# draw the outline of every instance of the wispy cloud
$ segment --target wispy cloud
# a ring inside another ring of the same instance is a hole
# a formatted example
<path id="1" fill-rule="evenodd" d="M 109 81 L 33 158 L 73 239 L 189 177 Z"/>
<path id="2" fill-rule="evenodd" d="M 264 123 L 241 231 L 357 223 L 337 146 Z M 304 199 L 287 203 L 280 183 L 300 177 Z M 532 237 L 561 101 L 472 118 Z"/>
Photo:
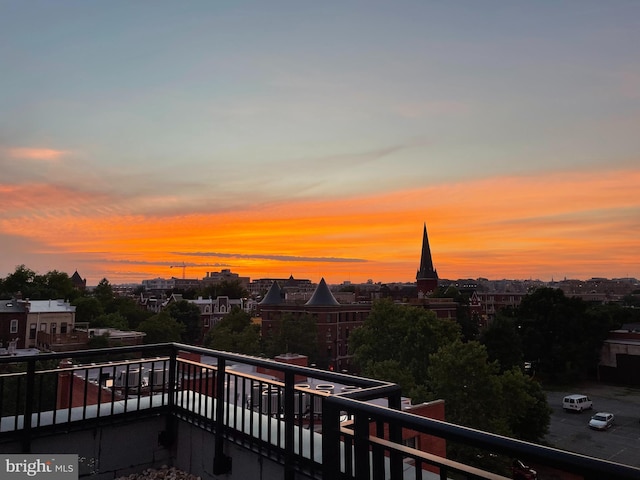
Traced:
<path id="1" fill-rule="evenodd" d="M 172 252 L 173 254 L 180 255 L 190 256 L 230 258 L 247 259 L 262 259 L 279 261 L 284 262 L 309 262 L 332 263 L 358 263 L 369 262 L 366 259 L 354 258 L 325 257 L 280 255 L 274 254 L 250 254 L 232 253 L 210 252 Z"/>
<path id="2" fill-rule="evenodd" d="M 71 153 L 71 152 L 63 150 L 57 150 L 49 148 L 19 147 L 15 147 L 6 149 L 8 156 L 14 159 L 33 160 L 39 161 L 56 162 L 60 160 L 65 156 Z"/>

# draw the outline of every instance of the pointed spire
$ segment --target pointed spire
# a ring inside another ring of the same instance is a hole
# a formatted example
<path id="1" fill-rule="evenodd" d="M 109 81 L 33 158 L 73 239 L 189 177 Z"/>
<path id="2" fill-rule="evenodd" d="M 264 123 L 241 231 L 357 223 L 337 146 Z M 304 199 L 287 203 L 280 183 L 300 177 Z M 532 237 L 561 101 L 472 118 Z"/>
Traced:
<path id="1" fill-rule="evenodd" d="M 422 249 L 421 256 L 420 267 L 417 273 L 416 279 L 437 279 L 437 272 L 434 268 L 430 249 L 428 237 L 427 233 L 426 222 L 425 221 L 424 227 Z"/>
<path id="2" fill-rule="evenodd" d="M 434 268 L 427 234 L 426 221 L 424 227 L 423 239 L 420 265 L 416 276 L 418 292 L 419 297 L 422 297 L 435 291 L 438 285 L 438 277 L 437 272 Z"/>
<path id="3" fill-rule="evenodd" d="M 335 306 L 340 305 L 331 292 L 324 279 L 322 278 L 312 296 L 305 305 L 310 306 Z"/>

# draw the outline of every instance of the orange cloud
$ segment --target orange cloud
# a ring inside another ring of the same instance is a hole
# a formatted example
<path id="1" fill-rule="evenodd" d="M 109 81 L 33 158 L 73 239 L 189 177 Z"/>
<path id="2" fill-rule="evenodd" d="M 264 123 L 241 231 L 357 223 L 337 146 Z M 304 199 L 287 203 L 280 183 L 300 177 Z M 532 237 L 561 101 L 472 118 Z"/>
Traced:
<path id="1" fill-rule="evenodd" d="M 37 160 L 44 161 L 58 161 L 62 157 L 70 152 L 61 150 L 57 150 L 46 148 L 38 148 L 21 147 L 17 148 L 9 148 L 8 153 L 10 157 L 17 159 Z"/>
<path id="2" fill-rule="evenodd" d="M 420 257 L 423 224 L 426 220 L 435 265 L 441 277 L 535 278 L 640 276 L 640 199 L 637 195 L 640 170 L 603 172 L 570 172 L 524 177 L 506 177 L 435 186 L 359 197 L 301 202 L 286 202 L 230 212 L 186 215 L 159 218 L 140 215 L 116 215 L 108 204 L 82 216 L 71 208 L 60 214 L 36 218 L 27 217 L 0 220 L 0 232 L 27 237 L 50 246 L 50 253 L 75 254 L 95 264 L 92 268 L 101 272 L 112 282 L 136 281 L 157 276 L 181 275 L 167 265 L 187 263 L 187 276 L 203 277 L 211 264 L 224 261 L 233 271 L 253 278 L 293 276 L 317 280 L 323 275 L 329 282 L 354 281 L 413 281 Z"/>

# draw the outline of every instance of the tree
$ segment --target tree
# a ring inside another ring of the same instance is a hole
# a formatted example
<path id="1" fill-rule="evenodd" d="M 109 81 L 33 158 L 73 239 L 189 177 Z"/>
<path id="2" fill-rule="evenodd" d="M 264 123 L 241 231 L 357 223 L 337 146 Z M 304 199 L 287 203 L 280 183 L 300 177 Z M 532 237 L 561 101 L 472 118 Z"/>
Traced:
<path id="1" fill-rule="evenodd" d="M 497 362 L 488 362 L 486 348 L 476 341 L 465 343 L 459 340 L 443 345 L 437 352 L 430 354 L 430 365 L 428 369 L 429 381 L 429 387 L 435 398 L 445 399 L 447 407 L 447 420 L 454 423 L 486 431 L 502 434 L 510 434 L 500 412 L 502 392 L 502 386 L 498 379 L 499 367 Z"/>
<path id="2" fill-rule="evenodd" d="M 190 344 L 200 343 L 202 335 L 202 330 L 200 312 L 198 306 L 185 300 L 181 300 L 171 304 L 167 310 L 168 314 L 184 327 L 182 335 L 182 342 Z"/>
<path id="3" fill-rule="evenodd" d="M 231 312 L 226 315 L 213 327 L 209 331 L 205 337 L 204 341 L 204 345 L 212 349 L 250 355 L 258 355 L 260 352 L 260 326 L 252 323 L 251 316 L 247 313 L 235 307 Z"/>
<path id="4" fill-rule="evenodd" d="M 128 330 L 135 330 L 141 322 L 152 315 L 152 313 L 142 309 L 135 300 L 129 297 L 116 297 L 105 306 L 105 313 L 117 313 L 126 319 L 127 327 Z"/>
<path id="5" fill-rule="evenodd" d="M 539 384 L 523 374 L 519 369 L 515 368 L 500 375 L 500 369 L 497 362 L 488 360 L 486 348 L 477 341 L 465 343 L 459 340 L 441 347 L 436 353 L 430 355 L 429 382 L 432 398 L 444 399 L 447 407 L 447 420 L 454 423 L 481 430 L 535 442 L 541 441 L 547 431 L 550 420 L 550 410 L 546 401 L 546 397 Z M 496 468 L 500 466 L 501 461 L 495 461 L 490 458 L 479 458 L 476 449 L 450 442 L 448 446 L 448 457 L 479 466 Z"/>
<path id="6" fill-rule="evenodd" d="M 460 337 L 459 325 L 451 320 L 437 318 L 435 313 L 422 308 L 395 304 L 391 300 L 385 299 L 374 302 L 370 313 L 362 326 L 352 332 L 349 341 L 349 347 L 354 356 L 356 362 L 365 376 L 373 376 L 376 371 L 376 364 L 389 360 L 394 361 L 401 373 L 410 372 L 415 386 L 426 385 L 428 380 L 427 371 L 429 363 L 429 354 L 436 352 L 440 346 L 453 342 Z M 415 396 L 418 392 L 409 389 L 406 393 L 412 396 L 417 402 L 424 399 Z M 381 380 L 393 381 L 390 377 Z"/>
<path id="7" fill-rule="evenodd" d="M 523 373 L 520 368 L 514 368 L 503 373 L 500 377 L 504 394 L 502 407 L 506 415 L 507 423 L 512 436 L 522 440 L 537 443 L 541 442 L 548 432 L 550 422 L 551 410 L 547 401 L 546 395 L 539 383 Z"/>
<path id="8" fill-rule="evenodd" d="M 14 273 L 8 275 L 3 282 L 3 286 L 4 294 L 13 297 L 18 293 L 22 294 L 23 298 L 33 298 L 34 284 L 36 273 L 23 264 L 16 267 Z"/>
<path id="9" fill-rule="evenodd" d="M 95 336 L 89 339 L 87 344 L 88 348 L 93 349 L 106 348 L 110 346 L 109 335 L 110 334 L 106 333 L 101 335 Z"/>
<path id="10" fill-rule="evenodd" d="M 264 345 L 264 351 L 268 357 L 273 357 L 285 353 L 296 353 L 307 356 L 310 362 L 314 363 L 318 361 L 318 350 L 317 327 L 316 321 L 314 317 L 308 314 L 297 316 L 290 314 L 284 314 L 279 320 L 272 332 L 263 339 Z"/>
<path id="11" fill-rule="evenodd" d="M 538 371 L 544 374 L 552 381 L 570 381 L 583 378 L 596 372 L 599 351 L 610 330 L 618 326 L 618 320 L 605 308 L 591 307 L 580 298 L 566 297 L 560 289 L 540 288 L 524 297 L 516 313 L 516 324 L 521 335 L 525 360 L 537 360 Z"/>
<path id="12" fill-rule="evenodd" d="M 125 331 L 129 330 L 127 321 L 120 313 L 116 312 L 115 313 L 103 314 L 93 319 L 90 323 L 90 327 L 105 328 L 111 328 Z"/>
<path id="13" fill-rule="evenodd" d="M 98 317 L 104 313 L 104 308 L 97 298 L 93 297 L 79 297 L 71 303 L 76 307 L 75 318 L 76 323 L 86 322 L 90 324 Z"/>
<path id="14" fill-rule="evenodd" d="M 220 296 L 224 296 L 235 299 L 249 297 L 249 292 L 245 289 L 240 280 L 224 280 L 219 283 L 211 284 L 207 285 L 198 291 L 199 295 L 205 298 L 216 298 Z"/>
<path id="15" fill-rule="evenodd" d="M 105 307 L 114 297 L 113 287 L 106 278 L 103 278 L 93 290 L 93 296 Z"/>
<path id="16" fill-rule="evenodd" d="M 185 327 L 173 318 L 166 312 L 160 312 L 160 313 L 146 319 L 139 324 L 138 330 L 146 334 L 144 343 L 149 344 L 169 342 L 179 342 Z"/>
<path id="17" fill-rule="evenodd" d="M 500 367 L 501 372 L 511 369 L 515 367 L 522 368 L 523 364 L 523 356 L 521 339 L 517 331 L 514 320 L 499 314 L 481 334 L 480 341 L 486 348 L 488 355 L 489 361 L 497 361 Z"/>
<path id="18" fill-rule="evenodd" d="M 65 299 L 72 300 L 81 295 L 79 291 L 76 290 L 71 279 L 67 273 L 55 270 L 47 272 L 44 276 L 36 276 L 36 283 L 40 283 L 41 292 L 40 294 L 41 298 L 60 299 Z"/>

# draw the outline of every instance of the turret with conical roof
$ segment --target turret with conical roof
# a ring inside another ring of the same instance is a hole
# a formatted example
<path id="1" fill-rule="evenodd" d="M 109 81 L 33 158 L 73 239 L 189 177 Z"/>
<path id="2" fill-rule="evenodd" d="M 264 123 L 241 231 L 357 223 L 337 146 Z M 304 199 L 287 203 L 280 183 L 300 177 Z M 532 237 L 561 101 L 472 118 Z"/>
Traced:
<path id="1" fill-rule="evenodd" d="M 322 278 L 311 298 L 306 302 L 305 306 L 336 306 L 340 305 L 333 295 L 326 283 L 323 277 Z"/>
<path id="2" fill-rule="evenodd" d="M 437 288 L 438 282 L 438 277 L 437 272 L 434 268 L 427 234 L 426 221 L 424 227 L 422 248 L 420 266 L 416 276 L 418 293 L 419 298 L 432 292 Z"/>
<path id="3" fill-rule="evenodd" d="M 268 291 L 264 298 L 258 303 L 261 305 L 278 305 L 283 303 L 282 291 L 280 287 L 276 281 L 274 281 Z"/>

